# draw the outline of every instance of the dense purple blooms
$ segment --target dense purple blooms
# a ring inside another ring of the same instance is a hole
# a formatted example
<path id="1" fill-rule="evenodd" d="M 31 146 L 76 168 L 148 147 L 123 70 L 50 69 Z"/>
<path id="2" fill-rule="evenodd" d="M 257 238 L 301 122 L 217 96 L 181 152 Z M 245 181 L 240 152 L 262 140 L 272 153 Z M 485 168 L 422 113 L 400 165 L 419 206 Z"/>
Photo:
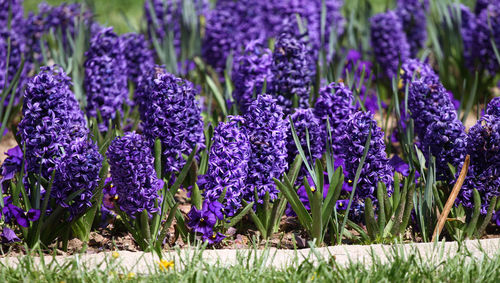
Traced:
<path id="1" fill-rule="evenodd" d="M 355 112 L 357 108 L 355 105 L 355 100 L 351 90 L 342 83 L 336 83 L 334 82 L 320 89 L 318 98 L 315 105 L 314 111 L 316 116 L 321 119 L 321 126 L 326 134 L 327 126 L 327 119 L 329 123 L 331 132 L 328 136 L 329 139 L 331 133 L 332 141 L 331 140 L 334 155 L 339 155 L 339 142 L 343 128 L 349 116 Z"/>
<path id="2" fill-rule="evenodd" d="M 488 7 L 488 5 L 494 2 L 496 0 L 477 0 L 474 9 L 475 14 L 478 15 L 484 10 Z"/>
<path id="3" fill-rule="evenodd" d="M 389 78 L 396 76 L 398 70 L 399 62 L 404 62 L 410 55 L 410 47 L 403 29 L 401 21 L 395 12 L 391 11 L 378 14 L 372 17 L 370 21 L 371 22 L 370 31 L 371 43 L 376 60 L 380 66 L 385 75 Z"/>
<path id="4" fill-rule="evenodd" d="M 454 179 L 449 173 L 448 163 L 457 168 L 465 158 L 465 127 L 457 118 L 455 107 L 449 94 L 437 80 L 428 84 L 425 81 L 425 77 L 412 83 L 409 89 L 408 106 L 411 116 L 414 120 L 415 131 L 421 142 L 420 147 L 427 159 L 431 153 L 436 159 L 436 165 L 438 180 Z"/>
<path id="5" fill-rule="evenodd" d="M 499 63 L 496 57 L 492 42 L 494 43 L 497 49 L 500 49 L 500 2 L 496 1 L 488 5 L 477 17 L 476 23 L 477 25 L 474 33 L 473 48 L 474 55 L 477 59 L 480 68 L 487 70 L 494 75 L 499 69 Z"/>
<path id="6" fill-rule="evenodd" d="M 245 113 L 249 103 L 251 103 L 253 97 L 263 92 L 264 82 L 268 85 L 271 83 L 272 79 L 271 67 L 272 55 L 271 51 L 263 46 L 262 42 L 256 40 L 248 43 L 243 52 L 235 54 L 232 76 L 232 81 L 234 85 L 233 97 L 236 101 L 241 112 Z"/>
<path id="7" fill-rule="evenodd" d="M 310 59 L 305 45 L 291 33 L 285 32 L 278 37 L 273 54 L 273 61 L 271 67 L 273 78 L 272 82 L 269 87 L 269 93 L 277 98 L 279 103 L 283 108 L 286 114 L 290 114 L 294 97 L 297 96 L 298 102 L 298 107 L 307 108 L 309 99 L 311 80 L 311 75 L 309 67 Z"/>
<path id="8" fill-rule="evenodd" d="M 223 0 L 217 2 L 216 8 L 208 13 L 206 21 L 205 34 L 202 45 L 202 56 L 206 63 L 213 67 L 222 79 L 226 65 L 227 58 L 231 52 L 238 52 L 238 49 L 246 45 L 249 41 L 264 38 L 264 30 L 261 24 L 260 16 L 257 10 L 257 4 L 258 0 L 240 1 L 236 2 L 231 0 Z"/>
<path id="9" fill-rule="evenodd" d="M 299 108 L 291 115 L 291 119 L 301 146 L 307 158 L 308 164 L 314 164 L 318 158 L 320 160 L 325 150 L 326 136 L 325 129 L 322 125 L 322 121 L 315 115 L 312 108 L 303 109 Z M 288 163 L 291 164 L 299 153 L 299 151 L 294 140 L 292 132 L 290 127 L 289 136 L 288 134 L 287 138 Z M 305 166 L 304 166 L 299 177 L 303 177 L 306 172 Z"/>
<path id="10" fill-rule="evenodd" d="M 402 64 L 401 69 L 402 90 L 405 91 L 405 88 L 408 83 L 421 79 L 423 83 L 427 84 L 431 84 L 439 82 L 439 78 L 430 65 L 424 62 L 422 62 L 416 59 L 408 59 Z"/>
<path id="11" fill-rule="evenodd" d="M 9 23 L 9 12 L 10 14 L 10 27 L 18 31 L 17 29 L 22 28 L 24 20 L 22 2 L 22 0 L 2 0 L 0 3 L 0 29 L 6 29 Z"/>
<path id="12" fill-rule="evenodd" d="M 418 52 L 424 45 L 427 38 L 426 20 L 426 16 L 429 6 L 429 0 L 398 0 L 396 13 L 400 18 L 402 23 L 403 29 L 406 34 L 407 40 L 410 47 L 410 52 L 411 56 L 416 56 Z"/>
<path id="13" fill-rule="evenodd" d="M 163 188 L 163 181 L 158 179 L 154 167 L 154 159 L 148 143 L 142 136 L 133 132 L 129 132 L 125 136 L 116 138 L 112 141 L 106 154 L 108 158 L 110 167 L 110 172 L 113 184 L 116 188 L 116 193 L 118 197 L 117 204 L 119 208 L 133 218 L 145 210 L 150 215 L 158 210 L 154 203 L 159 199 L 158 191 Z"/>
<path id="14" fill-rule="evenodd" d="M 287 130 L 288 124 L 284 117 L 282 109 L 270 95 L 260 95 L 248 106 L 248 110 L 244 117 L 245 118 L 244 127 L 247 133 L 251 149 L 251 155 L 248 163 L 247 188 L 245 195 L 246 200 L 262 203 L 264 195 L 268 192 L 271 200 L 277 199 L 278 190 L 272 178 L 279 179 L 288 167 L 287 158 Z M 259 199 L 255 201 L 255 190 Z"/>
<path id="15" fill-rule="evenodd" d="M 140 77 L 148 72 L 154 65 L 154 59 L 152 51 L 149 49 L 148 44 L 142 34 L 132 33 L 121 35 L 120 40 L 122 41 L 125 59 L 126 61 L 126 70 L 129 81 L 130 80 L 137 85 Z"/>
<path id="16" fill-rule="evenodd" d="M 342 156 L 345 161 L 345 178 L 350 185 L 354 181 L 356 172 L 363 154 L 368 136 L 371 132 L 370 146 L 360 175 L 355 193 L 355 198 L 356 202 L 363 202 L 368 197 L 376 202 L 376 192 L 378 183 L 381 182 L 387 186 L 387 192 L 391 195 L 393 183 L 393 171 L 385 151 L 384 134 L 377 124 L 371 113 L 359 111 L 351 115 L 344 128 L 344 131 L 340 140 L 340 151 Z"/>
<path id="17" fill-rule="evenodd" d="M 98 185 L 99 181 L 99 173 L 101 169 L 103 158 L 99 152 L 96 144 L 83 138 L 78 138 L 73 140 L 65 147 L 65 151 L 60 158 L 56 162 L 56 171 L 55 178 L 51 192 L 51 197 L 55 200 L 57 204 L 63 207 L 68 208 L 70 215 L 69 219 L 72 219 L 82 213 L 88 208 L 92 206 L 91 200 Z M 80 193 L 72 199 L 67 199 L 76 192 Z"/>
<path id="18" fill-rule="evenodd" d="M 457 119 L 449 121 L 436 121 L 430 124 L 425 131 L 425 134 L 421 138 L 421 143 L 420 147 L 427 158 L 430 154 L 436 158 L 436 168 L 438 180 L 443 179 L 447 179 L 449 180 L 455 178 L 449 172 L 448 163 L 459 169 L 459 165 L 464 161 L 466 154 L 465 146 L 466 140 L 465 126 Z"/>
<path id="19" fill-rule="evenodd" d="M 88 130 L 82 112 L 79 108 L 78 103 L 70 89 L 71 83 L 70 78 L 58 67 L 42 67 L 40 73 L 33 78 L 28 82 L 25 97 L 23 108 L 23 118 L 19 125 L 19 134 L 21 138 L 21 146 L 26 147 L 26 154 L 25 159 L 27 172 L 37 173 L 41 171 L 43 178 L 49 178 L 51 173 L 54 168 L 56 160 L 63 154 L 63 148 L 72 140 L 76 138 L 86 137 Z"/>
<path id="20" fill-rule="evenodd" d="M 191 82 L 168 73 L 163 69 L 159 67 L 155 67 L 142 79 L 136 92 L 136 102 L 139 106 L 145 137 L 151 147 L 157 137 L 160 140 L 162 145 L 164 167 L 165 173 L 174 172 L 180 172 L 186 161 L 182 158 L 182 154 L 189 155 L 197 145 L 199 150 L 205 149 L 203 127 L 204 127 L 199 104 L 195 98 L 197 91 Z"/>
<path id="21" fill-rule="evenodd" d="M 481 197 L 481 213 L 486 214 L 491 198 L 495 196 L 500 196 L 500 118 L 490 115 L 485 115 L 470 129 L 466 139 L 467 148 L 467 152 L 470 156 L 470 164 L 468 173 L 466 179 L 458 197 L 457 202 L 468 208 L 473 208 L 473 189 L 477 189 Z"/>
<path id="22" fill-rule="evenodd" d="M 225 190 L 224 205 L 224 211 L 226 215 L 230 216 L 234 215 L 241 206 L 242 197 L 245 191 L 248 168 L 248 164 L 251 154 L 250 144 L 245 129 L 240 126 L 244 120 L 238 116 L 228 116 L 228 122 L 221 123 L 214 129 L 213 143 L 210 149 L 207 172 L 201 185 L 204 197 L 210 201 L 214 201 L 218 200 Z"/>
<path id="23" fill-rule="evenodd" d="M 94 117 L 98 117 L 98 111 L 102 118 L 101 130 L 106 130 L 109 119 L 114 119 L 117 111 L 121 111 L 123 103 L 128 102 L 127 71 L 126 61 L 123 52 L 123 45 L 120 41 L 120 38 L 113 32 L 112 28 L 105 28 L 95 35 L 90 42 L 90 47 L 86 54 L 87 59 L 85 63 L 85 79 L 84 84 L 87 96 L 87 115 Z"/>
<path id="24" fill-rule="evenodd" d="M 423 137 L 427 128 L 435 121 L 439 121 L 443 122 L 456 120 L 457 116 L 454 106 L 445 88 L 439 82 L 428 84 L 422 79 L 413 82 L 410 86 L 408 96 L 408 108 L 411 113 L 411 117 L 415 120 L 415 132 L 421 137 Z"/>
<path id="25" fill-rule="evenodd" d="M 486 114 L 494 116 L 500 118 L 500 97 L 495 97 L 489 102 L 486 108 Z"/>

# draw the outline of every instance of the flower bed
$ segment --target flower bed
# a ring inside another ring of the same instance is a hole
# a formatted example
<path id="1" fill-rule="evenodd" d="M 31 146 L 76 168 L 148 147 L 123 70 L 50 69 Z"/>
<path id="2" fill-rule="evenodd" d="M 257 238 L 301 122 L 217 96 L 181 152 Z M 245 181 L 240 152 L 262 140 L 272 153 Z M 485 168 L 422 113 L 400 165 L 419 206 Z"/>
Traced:
<path id="1" fill-rule="evenodd" d="M 214 6 L 205 0 L 145 0 L 143 29 L 121 35 L 95 21 L 93 10 L 83 4 L 40 5 L 38 13 L 24 16 L 20 0 L 0 1 L 0 89 L 3 97 L 0 109 L 2 144 L 9 144 L 2 166 L 1 237 L 3 251 L 39 248 L 46 251 L 55 248 L 63 251 L 131 249 L 157 252 L 177 246 L 182 247 L 198 241 L 216 248 L 245 248 L 256 244 L 286 248 L 357 243 L 429 242 L 436 239 L 457 240 L 496 237 L 500 220 L 500 105 L 499 89 L 500 3 L 478 4 L 473 13 L 467 6 L 440 2 L 398 0 L 396 9 L 376 14 L 369 5 L 338 0 L 290 1 L 243 1 L 219 0 Z"/>

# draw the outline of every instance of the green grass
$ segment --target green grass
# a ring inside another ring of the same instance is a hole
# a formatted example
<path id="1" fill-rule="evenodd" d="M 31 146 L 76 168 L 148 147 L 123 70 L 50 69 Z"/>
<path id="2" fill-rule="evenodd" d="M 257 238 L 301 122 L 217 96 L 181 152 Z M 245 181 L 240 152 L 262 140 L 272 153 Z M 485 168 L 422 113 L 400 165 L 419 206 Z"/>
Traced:
<path id="1" fill-rule="evenodd" d="M 121 34 L 139 29 L 141 19 L 143 15 L 143 8 L 144 0 L 92 0 L 87 2 L 93 3 L 95 10 L 95 15 L 98 22 L 106 26 L 113 26 L 116 32 Z M 37 11 L 38 4 L 43 1 L 37 0 L 24 0 L 25 11 Z M 47 3 L 51 5 L 58 5 L 64 2 L 70 3 L 75 2 L 82 2 L 84 1 L 58 0 L 46 0 Z M 129 22 L 132 27 L 132 29 L 129 25 Z M 127 20 L 124 20 L 126 16 Z"/>
<path id="2" fill-rule="evenodd" d="M 72 259 L 60 265 L 50 261 L 40 265 L 34 265 L 32 257 L 23 257 L 18 265 L 14 267 L 0 266 L 0 280 L 7 282 L 119 282 L 125 281 L 134 282 L 313 282 L 453 282 L 500 282 L 500 253 L 491 257 L 485 256 L 478 258 L 472 258 L 465 250 L 455 256 L 448 258 L 429 260 L 414 253 L 405 255 L 394 248 L 388 255 L 389 263 L 382 263 L 377 256 L 372 256 L 373 264 L 351 263 L 344 267 L 336 265 L 334 260 L 327 261 L 323 260 L 316 261 L 308 260 L 299 265 L 280 270 L 268 267 L 266 263 L 273 259 L 265 253 L 251 264 L 242 256 L 237 264 L 229 268 L 219 264 L 209 264 L 202 261 L 199 253 L 195 255 L 184 263 L 184 268 L 180 268 L 181 263 L 176 263 L 176 270 L 162 271 L 155 265 L 142 274 L 131 273 L 127 270 L 119 267 L 119 259 L 106 259 L 100 269 L 89 269 L 83 266 L 80 260 Z"/>

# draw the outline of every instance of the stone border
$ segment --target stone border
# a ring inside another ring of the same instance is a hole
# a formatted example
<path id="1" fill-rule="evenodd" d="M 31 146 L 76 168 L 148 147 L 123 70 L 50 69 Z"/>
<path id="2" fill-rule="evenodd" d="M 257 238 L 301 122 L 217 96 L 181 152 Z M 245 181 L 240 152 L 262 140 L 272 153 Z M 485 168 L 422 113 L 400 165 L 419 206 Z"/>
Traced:
<path id="1" fill-rule="evenodd" d="M 174 261 L 176 270 L 182 270 L 184 266 L 184 260 L 198 257 L 203 263 L 214 264 L 221 266 L 230 266 L 242 262 L 247 262 L 254 264 L 264 265 L 277 268 L 284 268 L 292 266 L 297 266 L 307 259 L 313 263 L 321 259 L 343 266 L 352 262 L 371 264 L 374 254 L 383 262 L 391 262 L 391 254 L 397 253 L 404 256 L 415 255 L 430 263 L 439 262 L 456 255 L 459 250 L 459 246 L 470 253 L 471 259 L 494 255 L 500 253 L 500 238 L 495 239 L 475 240 L 463 241 L 460 246 L 458 242 L 419 243 L 384 245 L 343 245 L 309 249 L 291 250 L 281 250 L 274 248 L 262 250 L 211 250 L 207 249 L 202 251 L 194 248 L 186 248 L 175 251 L 165 252 L 164 260 Z M 113 269 L 138 273 L 149 273 L 156 270 L 159 265 L 159 258 L 151 253 L 122 251 L 91 254 L 81 254 L 69 256 L 44 256 L 43 260 L 47 264 L 55 260 L 59 265 L 70 259 L 74 258 L 89 268 L 99 268 L 103 269 L 113 265 Z M 21 257 L 6 257 L 0 259 L 1 265 L 16 266 Z M 40 264 L 42 259 L 38 257 L 33 257 L 35 264 Z"/>

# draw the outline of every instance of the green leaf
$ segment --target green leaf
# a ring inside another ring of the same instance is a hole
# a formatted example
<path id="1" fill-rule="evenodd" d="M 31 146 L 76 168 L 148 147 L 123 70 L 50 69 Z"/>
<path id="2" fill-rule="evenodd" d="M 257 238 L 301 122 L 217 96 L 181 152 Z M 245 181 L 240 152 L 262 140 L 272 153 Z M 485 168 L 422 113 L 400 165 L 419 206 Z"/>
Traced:
<path id="1" fill-rule="evenodd" d="M 375 218 L 372 201 L 370 198 L 366 198 L 365 201 L 365 214 L 364 212 L 366 227 L 370 238 L 373 242 L 376 238 L 377 233 L 378 229 L 377 226 L 377 222 Z"/>
<path id="2" fill-rule="evenodd" d="M 234 226 L 242 220 L 244 216 L 246 216 L 253 208 L 254 201 L 249 203 L 244 202 L 245 206 L 239 213 L 232 217 L 229 223 L 225 223 L 225 225 L 224 225 L 226 229 Z"/>

